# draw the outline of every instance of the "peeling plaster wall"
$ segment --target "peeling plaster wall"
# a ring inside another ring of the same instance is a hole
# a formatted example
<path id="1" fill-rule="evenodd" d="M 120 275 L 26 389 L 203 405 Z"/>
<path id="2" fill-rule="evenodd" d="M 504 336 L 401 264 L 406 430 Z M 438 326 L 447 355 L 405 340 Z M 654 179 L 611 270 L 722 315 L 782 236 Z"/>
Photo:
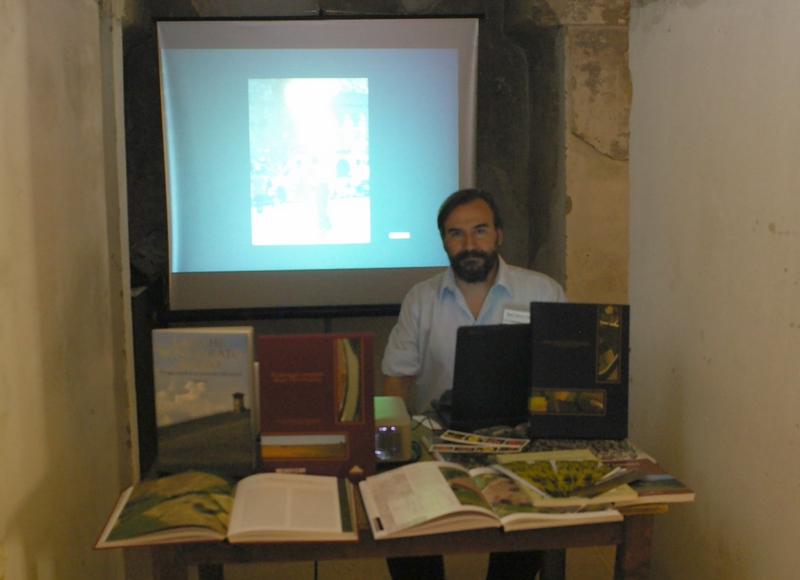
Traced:
<path id="1" fill-rule="evenodd" d="M 111 20 L 96 1 L 6 0 L 0 3 L 0 103 L 0 369 L 0 577 L 16 580 L 48 580 L 122 577 L 122 555 L 91 549 L 128 472 L 126 394 L 122 374 L 122 296 L 112 293 L 122 288 L 119 231 L 118 191 L 108 170 L 116 161 L 112 132 L 113 118 L 106 99 L 113 93 L 109 62 Z"/>
<path id="2" fill-rule="evenodd" d="M 586 17 L 567 25 L 565 56 L 566 133 L 565 156 L 566 238 L 566 287 L 571 301 L 627 303 L 628 223 L 628 119 L 630 110 L 631 90 L 628 62 L 627 15 L 619 4 L 616 10 L 601 11 L 598 2 L 585 9 L 599 21 Z"/>
<path id="3" fill-rule="evenodd" d="M 799 103 L 800 3 L 790 0 L 757 3 L 746 0 L 637 2 L 632 5 L 630 43 L 633 96 L 631 120 L 631 219 L 630 300 L 632 312 L 631 405 L 632 437 L 698 492 L 696 503 L 672 508 L 667 516 L 657 518 L 653 559 L 653 578 L 796 579 L 800 562 L 797 541 L 800 531 L 800 272 L 800 111 Z"/>
<path id="4" fill-rule="evenodd" d="M 631 89 L 628 67 L 628 46 L 627 29 L 629 12 L 627 0 L 528 0 L 506 3 L 506 30 L 519 41 L 528 56 L 531 121 L 529 126 L 530 150 L 529 217 L 534 266 L 562 280 L 570 300 L 592 302 L 627 302 L 628 222 L 628 150 Z"/>

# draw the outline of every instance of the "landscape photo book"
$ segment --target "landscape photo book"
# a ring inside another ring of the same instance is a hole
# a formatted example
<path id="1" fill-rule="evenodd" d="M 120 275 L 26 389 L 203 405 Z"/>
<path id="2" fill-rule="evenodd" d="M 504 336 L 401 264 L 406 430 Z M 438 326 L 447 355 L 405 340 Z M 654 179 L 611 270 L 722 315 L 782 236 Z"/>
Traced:
<path id="1" fill-rule="evenodd" d="M 695 500 L 695 491 L 664 469 L 658 461 L 628 440 L 570 440 L 556 439 L 548 440 L 541 439 L 532 441 L 523 457 L 527 460 L 546 457 L 538 454 L 553 453 L 549 456 L 564 459 L 570 457 L 569 453 L 579 452 L 581 457 L 587 450 L 595 457 L 608 466 L 615 468 L 620 468 L 626 472 L 635 472 L 639 475 L 627 484 L 638 496 L 634 499 L 626 499 L 624 505 L 691 502 Z M 458 454 L 439 454 L 444 458 L 458 458 L 458 463 L 464 464 Z M 483 458 L 483 464 L 496 462 L 496 456 L 489 455 Z M 516 457 L 512 456 L 504 459 L 514 461 Z M 452 461 L 456 459 L 445 459 Z"/>
<path id="2" fill-rule="evenodd" d="M 641 478 L 629 484 L 632 489 L 637 492 L 638 497 L 635 504 L 658 503 L 680 503 L 691 502 L 695 500 L 695 491 L 669 473 L 654 459 L 647 457 L 641 457 L 633 459 L 622 459 L 606 461 L 607 464 L 617 467 L 637 470 L 643 474 Z"/>
<path id="3" fill-rule="evenodd" d="M 191 469 L 204 470 L 240 477 L 254 472 L 257 460 L 257 407 L 253 328 L 248 326 L 228 327 L 187 327 L 154 329 L 152 333 L 153 364 L 158 452 L 156 465 L 159 473 L 177 473 Z"/>
<path id="4" fill-rule="evenodd" d="M 123 491 L 94 547 L 100 549 L 191 542 L 209 542 L 226 540 L 230 543 L 308 541 L 358 541 L 358 535 L 353 484 L 348 480 L 331 476 L 296 474 L 259 473 L 244 478 L 234 485 L 225 478 L 206 472 L 190 471 L 152 480 L 143 481 Z"/>
<path id="5" fill-rule="evenodd" d="M 491 467 L 466 468 L 454 463 L 434 461 L 424 461 L 413 463 L 368 477 L 359 483 L 359 488 L 371 529 L 376 540 L 486 528 L 500 528 L 507 531 L 620 521 L 622 516 L 613 506 L 606 504 L 587 505 L 581 508 L 541 508 L 534 505 L 532 493 L 521 486 L 513 479 Z"/>
<path id="6" fill-rule="evenodd" d="M 644 476 L 640 471 L 601 462 L 589 449 L 575 449 L 511 454 L 500 454 L 496 456 L 497 468 L 517 482 L 522 487 L 533 492 L 533 505 L 542 508 L 580 508 L 595 504 L 609 504 L 620 506 L 636 503 L 638 495 L 629 483 Z"/>

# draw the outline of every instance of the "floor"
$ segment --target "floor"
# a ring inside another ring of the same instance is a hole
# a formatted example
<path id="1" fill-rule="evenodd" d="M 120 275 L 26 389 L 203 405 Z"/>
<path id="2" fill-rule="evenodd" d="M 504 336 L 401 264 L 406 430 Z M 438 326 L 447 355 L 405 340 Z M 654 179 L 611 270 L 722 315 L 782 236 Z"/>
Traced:
<path id="1" fill-rule="evenodd" d="M 332 580 L 337 579 L 360 580 L 390 580 L 384 560 L 359 560 L 357 561 L 325 561 L 318 564 L 317 575 L 314 574 L 314 563 L 263 564 L 233 565 L 225 566 L 225 580 Z M 613 576 L 614 547 L 568 549 L 566 573 L 567 580 L 611 580 Z M 446 556 L 445 563 L 447 580 L 483 580 L 485 576 L 487 557 L 484 553 L 474 555 Z M 197 572 L 195 568 L 190 575 L 190 580 L 197 580 Z"/>

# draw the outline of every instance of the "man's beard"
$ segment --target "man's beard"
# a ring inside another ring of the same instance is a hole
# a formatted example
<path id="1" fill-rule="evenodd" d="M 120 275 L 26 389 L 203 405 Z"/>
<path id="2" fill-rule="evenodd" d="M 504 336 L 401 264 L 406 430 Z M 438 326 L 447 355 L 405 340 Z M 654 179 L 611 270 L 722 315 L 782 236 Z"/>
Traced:
<path id="1" fill-rule="evenodd" d="M 476 250 L 465 250 L 453 256 L 449 256 L 450 263 L 456 277 L 467 283 L 475 283 L 484 282 L 490 273 L 498 262 L 498 253 L 496 250 L 489 253 Z M 474 263 L 466 262 L 467 259 L 473 259 L 478 257 L 482 260 L 478 263 Z"/>

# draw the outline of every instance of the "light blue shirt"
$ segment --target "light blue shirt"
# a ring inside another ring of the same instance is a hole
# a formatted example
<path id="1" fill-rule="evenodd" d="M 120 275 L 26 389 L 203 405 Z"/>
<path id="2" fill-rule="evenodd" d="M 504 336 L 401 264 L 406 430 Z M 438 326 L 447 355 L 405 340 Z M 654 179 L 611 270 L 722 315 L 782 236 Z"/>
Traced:
<path id="1" fill-rule="evenodd" d="M 438 398 L 443 391 L 452 387 L 457 329 L 462 326 L 502 324 L 504 311 L 508 308 L 529 310 L 530 302 L 566 302 L 566 297 L 560 285 L 544 274 L 510 265 L 500 258 L 497 278 L 487 297 L 477 318 L 472 315 L 458 286 L 451 268 L 412 287 L 403 301 L 397 323 L 390 334 L 381 367 L 383 373 L 388 376 L 412 376 L 417 378 L 409 395 L 408 405 L 410 413 L 420 413 L 430 409 L 430 401 Z"/>

